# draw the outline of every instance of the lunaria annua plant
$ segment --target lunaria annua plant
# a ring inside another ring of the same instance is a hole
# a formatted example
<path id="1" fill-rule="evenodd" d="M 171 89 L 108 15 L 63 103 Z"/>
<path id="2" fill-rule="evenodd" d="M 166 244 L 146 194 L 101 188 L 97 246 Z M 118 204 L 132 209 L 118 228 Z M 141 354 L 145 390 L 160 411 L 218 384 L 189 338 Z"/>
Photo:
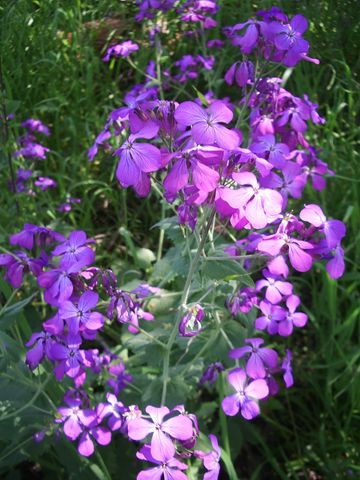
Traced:
<path id="1" fill-rule="evenodd" d="M 34 276 L 53 314 L 43 322 L 43 329 L 29 337 L 26 363 L 32 371 L 42 364 L 67 388 L 63 403 L 54 414 L 54 424 L 36 435 L 37 441 L 51 434 L 63 434 L 72 442 L 77 442 L 79 454 L 90 457 L 98 445 L 108 445 L 116 434 L 142 444 L 136 456 L 141 470 L 137 480 L 186 479 L 189 467 L 207 480 L 217 480 L 222 459 L 231 479 L 237 478 L 225 439 L 226 431 L 213 422 L 198 422 L 197 414 L 204 390 L 219 403 L 220 417 L 240 415 L 248 422 L 260 414 L 261 406 L 281 389 L 293 386 L 292 354 L 281 341 L 306 325 L 308 318 L 302 311 L 300 299 L 291 280 L 291 274 L 306 272 L 318 262 L 325 262 L 329 276 L 337 280 L 345 271 L 341 241 L 345 234 L 344 223 L 327 217 L 319 205 L 299 202 L 306 187 L 321 191 L 326 185 L 326 178 L 333 174 L 307 137 L 309 125 L 325 122 L 308 96 L 296 97 L 282 86 L 282 79 L 274 75 L 303 61 L 320 63 L 309 55 L 309 43 L 304 37 L 309 24 L 301 14 L 290 18 L 277 7 L 257 12 L 255 19 L 223 28 L 224 39 L 213 38 L 217 9 L 216 1 L 138 1 L 137 21 L 142 22 L 155 56 L 144 70 L 136 62 L 142 43 L 131 40 L 110 47 L 103 58 L 105 62 L 120 62 L 140 72 L 144 79 L 124 95 L 124 103 L 110 113 L 107 122 L 87 154 L 91 162 L 98 162 L 98 155 L 116 160 L 116 177 L 121 189 L 132 188 L 139 197 L 146 197 L 153 191 L 171 217 L 160 219 L 159 228 L 175 243 L 164 256 L 160 245 L 156 267 L 148 269 L 150 283 L 128 289 L 112 270 L 95 267 L 95 243 L 82 231 L 72 231 L 67 237 L 44 226 L 26 224 L 22 231 L 9 237 L 14 250 L 0 255 L 0 264 L 5 270 L 5 279 L 16 289 L 20 288 L 26 275 Z M 34 133 L 50 133 L 39 121 L 29 120 L 22 125 L 29 131 L 16 155 L 44 158 L 48 150 L 34 142 Z M 167 53 L 167 35 L 177 29 L 200 49 L 178 57 Z M 111 333 L 115 321 L 123 325 L 115 348 L 108 347 L 102 336 Z M 238 53 L 238 61 L 222 70 L 228 49 Z M 169 304 L 158 318 L 153 313 L 154 302 Z M 210 89 L 202 94 L 191 86 L 196 78 Z M 213 92 L 226 87 L 232 98 L 216 98 Z M 176 287 L 178 291 L 168 293 L 163 286 Z M 133 403 L 124 401 L 131 390 Z M 47 181 L 38 179 L 44 189 Z"/>

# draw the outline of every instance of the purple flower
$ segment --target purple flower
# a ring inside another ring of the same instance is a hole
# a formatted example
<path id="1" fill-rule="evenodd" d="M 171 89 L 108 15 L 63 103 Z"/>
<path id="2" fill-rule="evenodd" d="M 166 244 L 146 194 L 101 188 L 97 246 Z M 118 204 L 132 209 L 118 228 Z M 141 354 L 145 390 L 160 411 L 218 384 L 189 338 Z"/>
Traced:
<path id="1" fill-rule="evenodd" d="M 222 200 L 235 209 L 239 210 L 240 217 L 244 217 L 250 223 L 253 228 L 259 229 L 264 227 L 274 219 L 270 218 L 279 214 L 282 209 L 283 200 L 281 195 L 276 191 L 265 188 L 261 188 L 254 174 L 250 172 L 243 172 L 239 173 L 233 173 L 232 177 L 241 187 L 235 190 L 226 187 L 222 190 L 221 195 Z"/>
<path id="2" fill-rule="evenodd" d="M 295 295 L 290 295 L 286 301 L 286 305 L 288 309 L 287 315 L 279 321 L 278 330 L 279 335 L 283 336 L 287 336 L 291 335 L 293 330 L 293 326 L 300 327 L 304 327 L 307 322 L 308 318 L 306 314 L 301 312 L 296 312 L 297 307 L 300 305 L 300 298 Z"/>
<path id="3" fill-rule="evenodd" d="M 264 156 L 269 162 L 277 168 L 281 169 L 285 166 L 286 160 L 285 160 L 290 151 L 288 146 L 283 143 L 277 143 L 274 135 L 268 134 L 270 135 L 259 136 L 254 143 L 249 146 L 250 150 L 260 156 Z"/>
<path id="4" fill-rule="evenodd" d="M 278 256 L 283 247 L 287 247 L 291 265 L 292 265 L 294 269 L 300 272 L 307 272 L 312 266 L 313 260 L 312 256 L 305 251 L 314 248 L 311 243 L 288 236 L 285 232 L 264 237 L 258 244 L 257 249 L 262 252 L 267 253 L 272 256 Z"/>
<path id="5" fill-rule="evenodd" d="M 128 435 L 130 439 L 138 441 L 143 439 L 151 434 L 151 455 L 158 460 L 162 460 L 164 457 L 170 459 L 175 455 L 175 449 L 172 438 L 184 441 L 191 438 L 193 434 L 193 426 L 191 421 L 186 415 L 178 415 L 169 419 L 164 421 L 164 417 L 170 414 L 170 410 L 166 407 L 155 408 L 157 407 L 148 406 L 145 410 L 150 415 L 152 422 L 143 418 L 137 418 L 128 422 Z"/>
<path id="6" fill-rule="evenodd" d="M 75 231 L 71 232 L 68 240 L 66 240 L 55 248 L 52 252 L 52 256 L 61 256 L 59 267 L 66 269 L 76 264 L 80 268 L 90 265 L 94 262 L 95 254 L 91 248 L 87 246 L 92 240 L 87 239 L 86 233 L 82 231 Z"/>
<path id="7" fill-rule="evenodd" d="M 233 45 L 236 46 L 240 46 L 242 53 L 246 55 L 250 54 L 256 46 L 259 38 L 259 32 L 256 20 L 249 20 L 245 22 L 238 24 L 228 28 L 225 33 L 227 34 L 228 38 L 230 38 Z M 246 30 L 243 36 L 238 35 L 237 32 L 243 30 L 246 26 Z"/>
<path id="8" fill-rule="evenodd" d="M 31 178 L 33 171 L 30 169 L 25 169 L 19 168 L 16 173 L 15 187 L 14 191 L 14 187 L 10 181 L 9 186 L 9 190 L 15 193 L 21 193 L 26 191 L 27 185 L 28 180 Z M 26 192 L 26 193 L 30 195 L 31 191 L 29 188 Z"/>
<path id="9" fill-rule="evenodd" d="M 106 396 L 107 403 L 102 403 L 98 405 L 97 410 L 97 415 L 101 422 L 105 417 L 108 417 L 108 425 L 111 431 L 115 431 L 120 429 L 123 425 L 125 421 L 123 414 L 127 411 L 126 407 L 124 406 L 122 402 L 118 401 L 115 395 L 111 393 L 107 393 Z"/>
<path id="10" fill-rule="evenodd" d="M 330 258 L 331 257 L 326 266 L 326 269 L 332 279 L 336 279 L 340 278 L 343 274 L 345 269 L 344 256 L 344 251 L 340 245 L 337 245 L 329 254 Z"/>
<path id="11" fill-rule="evenodd" d="M 232 121 L 233 115 L 232 111 L 221 101 L 215 101 L 206 110 L 193 102 L 184 102 L 179 105 L 175 112 L 175 118 L 179 125 L 191 126 L 191 133 L 192 137 L 197 144 L 208 145 L 216 145 L 227 150 L 234 150 L 239 144 L 240 139 L 238 135 L 234 130 L 230 130 L 223 126 L 222 123 L 226 124 Z"/>
<path id="12" fill-rule="evenodd" d="M 93 161 L 98 152 L 98 147 L 100 146 L 109 147 L 111 146 L 105 142 L 110 138 L 111 138 L 111 134 L 110 131 L 105 128 L 96 138 L 94 144 L 92 145 L 88 151 L 88 156 L 89 162 Z"/>
<path id="13" fill-rule="evenodd" d="M 24 273 L 30 272 L 37 277 L 41 276 L 41 272 L 45 262 L 41 259 L 33 259 L 23 252 L 19 251 L 15 251 L 14 255 L 10 254 L 0 254 L 0 267 L 4 267 L 6 270 L 4 277 L 5 280 L 8 281 L 13 288 L 18 288 L 22 285 Z"/>
<path id="14" fill-rule="evenodd" d="M 249 338 L 244 341 L 251 344 L 251 346 L 246 346 L 234 349 L 229 352 L 229 358 L 236 359 L 248 356 L 246 367 L 246 373 L 252 378 L 266 378 L 266 367 L 272 369 L 276 368 L 278 363 L 278 355 L 276 351 L 265 347 L 260 347 L 264 342 L 264 340 L 259 338 Z"/>
<path id="15" fill-rule="evenodd" d="M 46 154 L 50 151 L 49 148 L 47 148 L 40 144 L 32 142 L 29 142 L 26 146 L 16 151 L 14 154 L 15 157 L 22 156 L 29 159 L 33 160 L 37 158 L 43 160 L 46 158 Z"/>
<path id="16" fill-rule="evenodd" d="M 78 398 L 73 398 L 65 395 L 65 401 L 68 406 L 62 406 L 58 408 L 58 412 L 59 416 L 56 420 L 56 423 L 63 423 L 63 430 L 65 435 L 72 441 L 76 440 L 82 432 L 84 428 L 83 420 L 86 425 L 86 420 L 93 412 L 90 410 L 83 410 L 80 408 L 81 404 L 81 400 Z"/>
<path id="17" fill-rule="evenodd" d="M 48 177 L 43 177 L 41 176 L 37 178 L 37 179 L 34 183 L 34 185 L 38 187 L 43 191 L 44 191 L 50 188 L 54 188 L 57 186 L 57 182 L 54 180 Z"/>
<path id="18" fill-rule="evenodd" d="M 80 297 L 76 306 L 71 301 L 66 301 L 61 304 L 59 312 L 60 318 L 65 319 L 69 327 L 69 331 L 72 335 L 76 335 L 82 327 L 91 331 L 96 331 L 102 327 L 104 323 L 104 317 L 98 312 L 91 312 L 91 310 L 95 308 L 99 300 L 99 296 L 97 293 L 90 291 L 85 291 Z"/>
<path id="19" fill-rule="evenodd" d="M 152 451 L 149 445 L 144 445 L 136 455 L 138 459 L 153 463 L 158 466 L 141 471 L 137 476 L 137 480 L 188 480 L 188 477 L 181 471 L 187 469 L 187 465 L 174 458 L 173 455 L 169 456 L 165 451 L 159 459 L 154 458 Z"/>
<path id="20" fill-rule="evenodd" d="M 255 327 L 260 330 L 265 330 L 271 335 L 278 333 L 278 322 L 284 319 L 286 315 L 286 311 L 281 307 L 273 304 L 266 301 L 261 301 L 259 306 L 261 311 L 264 314 L 255 320 Z"/>
<path id="21" fill-rule="evenodd" d="M 26 345 L 28 347 L 34 346 L 26 354 L 26 363 L 32 371 L 40 364 L 43 359 L 45 355 L 51 360 L 52 358 L 51 349 L 55 342 L 53 338 L 49 333 L 45 332 L 41 332 L 37 333 L 33 333 L 30 338 Z"/>
<path id="22" fill-rule="evenodd" d="M 194 455 L 197 457 L 202 459 L 203 464 L 207 471 L 204 476 L 204 480 L 217 480 L 220 472 L 220 464 L 219 464 L 221 456 L 221 450 L 219 446 L 218 441 L 216 436 L 210 433 L 209 437 L 213 449 L 208 452 L 206 452 L 195 450 Z"/>
<path id="23" fill-rule="evenodd" d="M 272 32 L 275 34 L 274 39 L 275 46 L 280 50 L 286 52 L 282 61 L 287 66 L 295 66 L 301 59 L 306 58 L 309 48 L 309 43 L 302 38 L 302 34 L 308 29 L 308 23 L 306 18 L 301 15 L 295 15 L 291 20 L 289 24 L 274 23 L 271 27 Z"/>
<path id="24" fill-rule="evenodd" d="M 182 157 L 176 160 L 165 179 L 164 180 L 164 188 L 166 193 L 166 197 L 172 201 L 181 190 L 188 185 L 189 177 L 191 172 L 192 180 L 195 186 L 199 191 L 200 195 L 202 195 L 206 198 L 208 193 L 213 191 L 217 188 L 220 177 L 219 173 L 199 158 L 200 150 L 193 152 L 185 152 Z"/>
<path id="25" fill-rule="evenodd" d="M 10 245 L 17 245 L 28 250 L 32 250 L 35 244 L 39 246 L 44 247 L 50 243 L 57 241 L 65 241 L 65 237 L 63 235 L 48 228 L 32 224 L 24 224 L 23 230 L 17 233 L 10 236 Z"/>
<path id="26" fill-rule="evenodd" d="M 104 63 L 109 61 L 111 57 L 117 57 L 115 58 L 121 57 L 125 58 L 127 57 L 132 53 L 138 50 L 139 50 L 139 46 L 135 43 L 134 43 L 130 40 L 129 40 L 113 46 L 109 48 L 108 49 L 105 56 L 103 58 Z"/>
<path id="27" fill-rule="evenodd" d="M 231 86 L 235 80 L 239 87 L 245 87 L 249 81 L 252 82 L 254 81 L 254 64 L 250 61 L 244 61 L 242 62 L 237 62 L 230 67 L 226 73 L 224 78 L 226 83 Z"/>
<path id="28" fill-rule="evenodd" d="M 259 291 L 266 287 L 265 297 L 270 303 L 274 304 L 278 304 L 282 300 L 283 296 L 288 296 L 292 294 L 293 288 L 291 283 L 280 280 L 281 277 L 276 276 L 271 274 L 268 270 L 264 269 L 262 273 L 265 278 L 260 280 L 256 282 L 256 290 Z"/>
<path id="29" fill-rule="evenodd" d="M 144 128 L 135 134 L 131 134 L 126 142 L 118 149 L 114 153 L 120 157 L 116 172 L 116 176 L 121 186 L 125 188 L 133 186 L 135 190 L 140 196 L 144 196 L 148 195 L 150 188 L 150 183 L 147 174 L 161 169 L 161 159 L 160 150 L 149 143 L 141 143 L 136 140 L 141 138 L 150 139 L 156 135 L 159 128 L 156 124 L 150 122 L 150 124 L 145 126 Z"/>
<path id="30" fill-rule="evenodd" d="M 250 420 L 259 415 L 260 409 L 256 400 L 263 399 L 269 395 L 269 387 L 264 379 L 258 379 L 248 383 L 245 371 L 239 367 L 229 372 L 228 377 L 228 381 L 236 392 L 236 393 L 224 398 L 222 402 L 222 407 L 226 415 L 234 416 L 240 412 L 245 419 Z"/>
<path id="31" fill-rule="evenodd" d="M 286 350 L 286 356 L 283 360 L 282 364 L 284 383 L 285 381 L 286 388 L 290 388 L 293 384 L 293 378 L 292 369 L 291 365 L 292 355 L 290 350 Z"/>
<path id="32" fill-rule="evenodd" d="M 215 362 L 208 365 L 199 381 L 200 385 L 202 385 L 207 382 L 209 382 L 209 384 L 214 384 L 217 379 L 220 372 L 224 371 L 224 369 L 223 365 L 219 362 Z"/>
<path id="33" fill-rule="evenodd" d="M 131 383 L 133 379 L 132 376 L 125 371 L 125 365 L 121 362 L 110 365 L 109 370 L 109 374 L 116 378 L 109 378 L 107 381 L 108 384 L 113 390 L 116 396 L 125 388 L 126 388 L 127 384 Z"/>
<path id="34" fill-rule="evenodd" d="M 57 209 L 59 212 L 64 213 L 70 212 L 72 209 L 72 205 L 75 204 L 79 204 L 81 201 L 81 199 L 79 198 L 70 197 L 67 201 L 67 202 L 60 204 Z"/>
<path id="35" fill-rule="evenodd" d="M 240 290 L 234 295 L 230 295 L 226 300 L 225 305 L 229 309 L 233 316 L 236 316 L 239 312 L 244 313 L 248 313 L 253 307 L 258 302 L 257 293 L 254 289 L 247 287 Z"/>
<path id="36" fill-rule="evenodd" d="M 201 306 L 197 304 L 190 308 L 188 313 L 181 319 L 179 326 L 179 335 L 186 337 L 191 337 L 195 336 L 202 331 L 201 324 L 202 319 L 203 320 L 204 316 L 204 312 Z"/>
<path id="37" fill-rule="evenodd" d="M 329 249 L 331 249 L 337 246 L 345 235 L 346 233 L 346 228 L 343 222 L 336 220 L 327 220 L 322 210 L 318 205 L 314 204 L 310 204 L 305 206 L 305 208 L 301 210 L 300 215 L 299 215 L 301 219 L 310 223 L 317 228 L 318 228 L 324 233 Z"/>
<path id="38" fill-rule="evenodd" d="M 80 373 L 82 365 L 89 366 L 91 365 L 85 351 L 79 349 L 81 343 L 81 339 L 79 335 L 73 335 L 69 334 L 66 339 L 66 344 L 60 343 L 56 343 L 52 346 L 51 353 L 53 359 L 59 361 L 58 365 L 55 368 L 54 373 L 57 380 L 61 380 L 65 374 L 71 378 L 75 378 Z"/>
<path id="39" fill-rule="evenodd" d="M 60 306 L 65 301 L 69 299 L 73 293 L 74 287 L 70 274 L 79 273 L 79 267 L 77 263 L 67 268 L 61 269 L 54 269 L 41 273 L 38 278 L 39 286 L 45 290 L 45 299 L 47 303 L 53 306 Z"/>
<path id="40" fill-rule="evenodd" d="M 83 431 L 80 437 L 78 445 L 78 451 L 80 455 L 87 457 L 93 454 L 95 449 L 93 439 L 99 444 L 103 446 L 108 445 L 111 441 L 111 432 L 105 427 L 98 424 L 98 419 L 95 411 L 89 410 L 84 410 L 83 414 L 81 419 L 84 426 Z"/>
<path id="41" fill-rule="evenodd" d="M 42 133 L 47 136 L 51 135 L 50 134 L 49 128 L 39 120 L 35 119 L 29 118 L 21 124 L 21 127 L 27 129 L 29 133 Z"/>

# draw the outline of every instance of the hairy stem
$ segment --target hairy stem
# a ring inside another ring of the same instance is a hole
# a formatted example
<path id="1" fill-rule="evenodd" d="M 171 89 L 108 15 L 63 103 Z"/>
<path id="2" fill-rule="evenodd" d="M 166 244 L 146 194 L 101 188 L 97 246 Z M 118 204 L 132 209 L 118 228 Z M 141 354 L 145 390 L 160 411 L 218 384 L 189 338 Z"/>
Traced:
<path id="1" fill-rule="evenodd" d="M 205 226 L 195 255 L 191 263 L 185 283 L 183 292 L 181 297 L 179 310 L 172 330 L 169 337 L 163 363 L 163 372 L 162 376 L 163 380 L 163 386 L 161 400 L 161 404 L 163 407 L 166 401 L 167 387 L 169 380 L 169 371 L 171 350 L 176 339 L 179 324 L 181 320 L 183 312 L 186 308 L 187 301 L 190 293 L 191 284 L 199 262 L 210 229 L 215 215 L 215 210 L 213 210 L 210 215 Z"/>

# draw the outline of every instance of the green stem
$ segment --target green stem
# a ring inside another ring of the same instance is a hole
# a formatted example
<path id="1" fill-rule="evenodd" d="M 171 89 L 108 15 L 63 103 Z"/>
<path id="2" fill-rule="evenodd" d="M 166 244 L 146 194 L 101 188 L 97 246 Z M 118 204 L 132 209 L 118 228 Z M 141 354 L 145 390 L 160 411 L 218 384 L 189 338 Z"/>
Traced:
<path id="1" fill-rule="evenodd" d="M 40 396 L 48 383 L 48 382 L 54 377 L 50 374 L 44 382 L 39 386 L 31 400 L 21 407 L 15 411 L 6 415 L 4 415 L 0 418 L 0 422 L 16 416 L 22 412 L 23 411 L 31 407 L 39 396 Z"/>
<path id="2" fill-rule="evenodd" d="M 99 462 L 103 473 L 106 477 L 109 480 L 112 478 L 102 457 L 101 454 L 98 449 L 95 452 L 95 454 Z"/>
<path id="3" fill-rule="evenodd" d="M 223 451 L 221 456 L 224 463 L 229 476 L 230 480 L 238 480 L 237 474 L 231 458 L 231 453 L 229 437 L 226 417 L 221 407 L 219 409 L 220 423 L 221 435 L 223 446 Z M 220 374 L 218 383 L 219 387 L 220 404 L 225 395 L 224 380 L 224 374 Z"/>
<path id="4" fill-rule="evenodd" d="M 161 400 L 161 404 L 163 407 L 166 401 L 167 387 L 169 380 L 169 370 L 171 350 L 175 341 L 182 313 L 186 308 L 187 301 L 190 293 L 191 284 L 199 262 L 201 257 L 202 251 L 205 245 L 209 230 L 210 230 L 215 214 L 215 210 L 213 210 L 209 217 L 196 252 L 194 257 L 190 265 L 189 271 L 186 279 L 182 296 L 181 295 L 180 305 L 175 323 L 169 337 L 163 363 L 163 372 L 162 376 L 163 380 L 163 386 Z"/>

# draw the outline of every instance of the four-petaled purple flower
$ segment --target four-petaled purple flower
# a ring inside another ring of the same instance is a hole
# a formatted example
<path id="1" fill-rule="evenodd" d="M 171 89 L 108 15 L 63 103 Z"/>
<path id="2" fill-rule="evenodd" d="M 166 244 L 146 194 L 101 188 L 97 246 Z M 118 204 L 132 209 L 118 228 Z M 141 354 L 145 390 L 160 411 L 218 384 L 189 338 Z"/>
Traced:
<path id="1" fill-rule="evenodd" d="M 228 381 L 234 389 L 236 393 L 224 398 L 222 402 L 222 407 L 226 415 L 234 416 L 240 412 L 245 419 L 250 420 L 259 415 L 260 409 L 257 400 L 263 399 L 268 396 L 269 392 L 268 386 L 265 380 L 259 378 L 248 383 L 246 374 L 244 370 L 240 368 L 236 368 L 229 372 L 228 377 Z"/>
<path id="2" fill-rule="evenodd" d="M 103 58 L 104 63 L 109 61 L 111 57 L 117 57 L 115 58 L 121 57 L 125 58 L 127 57 L 132 53 L 138 50 L 139 50 L 139 46 L 135 43 L 130 40 L 128 40 L 116 45 L 112 46 L 107 50 L 106 54 Z"/>
<path id="3" fill-rule="evenodd" d="M 182 471 L 187 469 L 187 465 L 165 452 L 161 456 L 160 458 L 155 458 L 149 445 L 144 445 L 136 455 L 138 459 L 156 464 L 158 466 L 141 471 L 137 476 L 137 480 L 188 480 L 188 478 Z"/>
<path id="4" fill-rule="evenodd" d="M 61 256 L 59 266 L 66 269 L 76 264 L 80 268 L 90 265 L 94 262 L 95 254 L 93 250 L 86 245 L 94 241 L 87 239 L 86 233 L 82 231 L 74 231 L 70 233 L 69 239 L 57 246 L 55 248 L 52 252 L 52 256 Z"/>
<path id="5" fill-rule="evenodd" d="M 193 426 L 191 421 L 186 415 L 178 415 L 165 420 L 163 419 L 171 413 L 167 407 L 157 408 L 149 405 L 145 410 L 151 416 L 151 421 L 143 418 L 138 418 L 128 421 L 128 435 L 131 440 L 141 440 L 152 434 L 151 443 L 151 454 L 155 459 L 160 460 L 164 458 L 172 458 L 175 453 L 175 447 L 172 439 L 185 441 L 191 438 L 193 434 Z"/>
<path id="6" fill-rule="evenodd" d="M 238 359 L 243 357 L 249 355 L 246 365 L 246 373 L 252 378 L 265 378 L 266 374 L 266 367 L 272 369 L 276 368 L 278 363 L 278 355 L 276 351 L 266 347 L 260 347 L 264 342 L 264 340 L 259 338 L 249 338 L 244 341 L 252 345 L 233 349 L 229 353 L 229 358 Z"/>
<path id="7" fill-rule="evenodd" d="M 214 101 L 206 110 L 195 103 L 187 101 L 180 104 L 175 111 L 175 118 L 179 125 L 187 126 L 191 126 L 191 134 L 193 139 L 197 144 L 208 145 L 216 145 L 226 150 L 234 150 L 239 144 L 240 138 L 236 131 L 228 129 L 221 124 L 231 122 L 233 115 L 232 111 L 221 101 Z"/>
<path id="8" fill-rule="evenodd" d="M 76 335 L 82 327 L 91 331 L 96 331 L 102 327 L 104 323 L 104 317 L 98 312 L 92 312 L 91 310 L 95 308 L 99 300 L 99 296 L 97 293 L 90 291 L 85 291 L 80 297 L 76 306 L 73 302 L 67 301 L 61 304 L 59 312 L 60 318 L 65 319 L 69 327 L 69 331 L 72 335 Z"/>

